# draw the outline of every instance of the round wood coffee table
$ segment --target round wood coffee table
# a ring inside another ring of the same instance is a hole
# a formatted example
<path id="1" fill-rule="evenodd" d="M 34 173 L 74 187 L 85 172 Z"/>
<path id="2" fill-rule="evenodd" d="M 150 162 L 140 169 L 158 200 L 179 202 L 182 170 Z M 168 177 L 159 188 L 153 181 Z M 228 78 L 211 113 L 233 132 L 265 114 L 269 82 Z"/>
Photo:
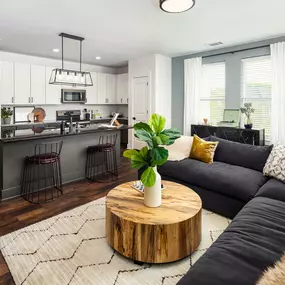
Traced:
<path id="1" fill-rule="evenodd" d="M 149 208 L 144 205 L 143 200 L 143 195 L 131 187 L 133 182 L 126 183 L 118 186 L 109 192 L 106 198 L 106 234 L 107 240 L 111 247 L 124 256 L 132 259 L 137 262 L 156 263 L 165 263 L 179 260 L 191 254 L 198 246 L 201 240 L 201 225 L 202 203 L 200 197 L 192 190 L 186 187 L 176 183 L 165 181 L 164 184 L 166 188 L 162 193 L 162 205 L 157 208 Z"/>

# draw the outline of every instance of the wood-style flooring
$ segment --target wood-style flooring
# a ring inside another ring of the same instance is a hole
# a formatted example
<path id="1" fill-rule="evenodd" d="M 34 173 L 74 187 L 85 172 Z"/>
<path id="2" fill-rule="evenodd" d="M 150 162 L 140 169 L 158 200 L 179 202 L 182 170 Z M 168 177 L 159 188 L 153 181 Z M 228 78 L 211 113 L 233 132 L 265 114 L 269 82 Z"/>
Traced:
<path id="1" fill-rule="evenodd" d="M 129 181 L 137 179 L 137 170 L 131 169 L 130 162 L 124 158 L 122 158 L 122 163 L 119 169 L 119 179 L 116 181 L 105 183 L 92 183 L 86 180 L 76 182 L 64 185 L 64 194 L 55 201 L 43 205 L 32 204 L 20 197 L 8 200 L 0 203 L 0 236 L 7 234 L 32 224 L 38 222 L 56 215 L 107 195 L 110 190 L 119 184 Z M 0 284 L 10 285 L 15 284 L 11 275 L 8 267 L 1 253 L 0 254 Z"/>

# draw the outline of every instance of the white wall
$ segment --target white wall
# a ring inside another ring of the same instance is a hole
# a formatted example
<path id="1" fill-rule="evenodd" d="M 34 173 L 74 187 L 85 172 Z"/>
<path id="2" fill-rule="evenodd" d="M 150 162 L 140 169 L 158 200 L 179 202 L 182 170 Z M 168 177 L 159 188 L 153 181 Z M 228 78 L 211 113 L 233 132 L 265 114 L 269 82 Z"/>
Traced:
<path id="1" fill-rule="evenodd" d="M 156 54 L 152 54 L 138 59 L 130 60 L 128 65 L 129 77 L 129 123 L 133 123 L 131 119 L 134 116 L 133 111 L 134 107 L 133 96 L 133 82 L 134 78 L 143 77 L 148 77 L 149 87 L 149 96 L 148 105 L 149 116 L 153 113 L 158 113 L 166 117 L 167 121 L 167 127 L 171 127 L 171 105 L 172 101 L 171 90 L 172 63 L 171 58 L 161 55 Z M 129 131 L 129 148 L 133 147 L 133 131 Z"/>
<path id="2" fill-rule="evenodd" d="M 172 99 L 172 94 L 171 90 L 172 84 L 171 78 L 172 74 L 172 62 L 171 58 L 161 55 L 156 55 L 155 58 L 155 101 L 155 112 L 159 113 L 166 117 L 167 121 L 166 127 L 168 128 L 171 127 L 171 109 Z"/>

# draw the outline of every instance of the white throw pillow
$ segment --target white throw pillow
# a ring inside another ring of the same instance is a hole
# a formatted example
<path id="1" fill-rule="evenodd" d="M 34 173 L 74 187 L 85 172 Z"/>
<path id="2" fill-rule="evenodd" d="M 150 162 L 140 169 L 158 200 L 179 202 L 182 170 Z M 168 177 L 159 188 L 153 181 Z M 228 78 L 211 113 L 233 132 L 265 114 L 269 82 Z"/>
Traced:
<path id="1" fill-rule="evenodd" d="M 285 183 L 285 145 L 278 143 L 273 148 L 270 154 L 264 167 L 263 172 L 264 175 L 272 177 Z"/>
<path id="2" fill-rule="evenodd" d="M 180 138 L 176 140 L 174 144 L 169 146 L 163 146 L 169 151 L 169 155 L 168 160 L 173 161 L 180 161 L 184 159 L 189 157 L 192 146 L 193 141 L 193 137 L 189 136 L 181 136 Z"/>

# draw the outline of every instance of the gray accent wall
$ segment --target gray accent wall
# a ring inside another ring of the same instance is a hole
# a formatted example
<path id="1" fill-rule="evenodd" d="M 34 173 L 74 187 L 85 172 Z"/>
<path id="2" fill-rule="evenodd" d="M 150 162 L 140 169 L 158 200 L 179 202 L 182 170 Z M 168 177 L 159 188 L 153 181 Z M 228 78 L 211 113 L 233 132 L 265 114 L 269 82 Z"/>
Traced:
<path id="1" fill-rule="evenodd" d="M 242 68 L 241 60 L 245 58 L 268 55 L 270 54 L 270 44 L 278 42 L 285 41 L 285 36 L 272 39 L 246 44 L 220 49 L 218 49 L 206 52 L 191 54 L 172 58 L 172 127 L 179 128 L 182 132 L 183 128 L 184 106 L 184 60 L 186 59 L 198 57 L 203 57 L 203 63 L 205 64 L 225 61 L 226 65 L 226 100 L 225 102 L 226 108 L 234 108 L 236 109 L 240 107 L 241 74 Z"/>

